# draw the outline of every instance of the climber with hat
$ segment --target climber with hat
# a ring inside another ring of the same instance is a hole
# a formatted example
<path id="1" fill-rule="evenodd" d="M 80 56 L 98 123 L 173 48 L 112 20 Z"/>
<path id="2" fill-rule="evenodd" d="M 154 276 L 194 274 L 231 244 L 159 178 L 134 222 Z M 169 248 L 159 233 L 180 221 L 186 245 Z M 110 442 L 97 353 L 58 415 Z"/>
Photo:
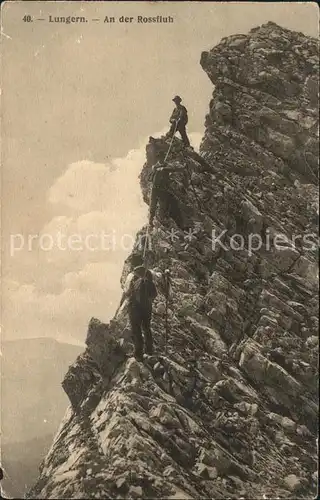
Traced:
<path id="1" fill-rule="evenodd" d="M 120 304 L 120 311 L 126 308 L 128 312 L 134 346 L 134 355 L 138 361 L 142 361 L 145 343 L 145 353 L 152 356 L 153 350 L 153 341 L 150 324 L 151 323 L 152 309 L 153 302 L 157 295 L 157 290 L 153 278 L 155 277 L 153 272 L 147 269 L 144 264 L 142 255 L 134 252 L 129 259 L 129 263 L 132 268 L 125 282 L 123 295 Z"/>
<path id="2" fill-rule="evenodd" d="M 172 99 L 176 106 L 173 111 L 170 120 L 171 126 L 169 131 L 165 137 L 168 138 L 172 137 L 178 131 L 180 134 L 183 142 L 186 147 L 190 147 L 190 143 L 186 131 L 186 126 L 188 122 L 188 116 L 187 109 L 181 103 L 182 100 L 180 96 L 176 96 Z"/>
<path id="3" fill-rule="evenodd" d="M 124 288 L 119 311 L 126 309 L 128 313 L 134 347 L 134 356 L 139 361 L 143 361 L 144 354 L 149 355 L 153 355 L 153 338 L 151 328 L 151 323 L 153 303 L 158 294 L 158 292 L 155 281 L 161 291 L 166 297 L 169 280 L 169 270 L 161 271 L 147 269 L 146 265 L 141 254 L 134 251 L 128 259 L 131 271 L 128 275 L 124 284 Z M 152 251 L 148 251 L 147 256 L 150 262 Z"/>

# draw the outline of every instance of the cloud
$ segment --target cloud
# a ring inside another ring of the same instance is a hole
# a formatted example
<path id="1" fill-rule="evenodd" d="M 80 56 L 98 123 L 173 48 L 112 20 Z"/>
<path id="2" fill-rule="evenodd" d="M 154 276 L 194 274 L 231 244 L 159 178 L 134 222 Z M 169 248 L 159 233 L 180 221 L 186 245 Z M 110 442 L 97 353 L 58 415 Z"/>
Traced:
<path id="1" fill-rule="evenodd" d="M 5 312 L 3 316 L 4 329 L 3 338 L 12 338 L 47 336 L 66 341 L 75 342 L 84 340 L 88 322 L 91 316 L 97 316 L 103 321 L 108 321 L 115 312 L 121 295 L 120 280 L 124 260 L 130 251 L 136 232 L 147 220 L 147 208 L 142 199 L 138 177 L 145 160 L 145 143 L 138 149 L 129 151 L 124 158 L 116 158 L 105 164 L 83 161 L 75 162 L 68 166 L 64 174 L 55 181 L 47 193 L 47 201 L 52 213 L 52 219 L 46 223 L 37 237 L 33 240 L 29 251 L 15 254 L 22 260 L 27 253 L 29 265 L 31 252 L 35 272 L 33 282 L 25 283 L 9 280 L 4 281 L 3 297 Z M 110 249 L 99 248 L 99 241 L 91 236 L 103 234 L 116 235 L 116 246 L 112 247 L 112 239 L 106 242 Z M 120 236 L 128 233 L 127 247 L 119 248 Z M 53 292 L 51 278 L 55 275 L 55 289 Z M 88 246 L 83 247 L 87 237 Z M 98 245 L 97 250 L 91 249 Z"/>
<path id="2" fill-rule="evenodd" d="M 143 212 L 143 204 L 138 183 L 138 177 L 145 160 L 145 151 L 141 149 L 129 151 L 125 158 L 117 158 L 106 164 L 95 163 L 90 161 L 82 161 L 71 164 L 66 171 L 51 187 L 48 194 L 48 201 L 53 205 L 55 210 L 60 211 L 64 209 L 68 213 L 76 215 L 83 214 L 94 211 L 101 212 L 108 212 L 110 218 L 114 217 L 118 218 L 120 214 L 120 204 L 123 209 L 133 205 L 138 208 L 139 213 Z"/>
<path id="3" fill-rule="evenodd" d="M 131 249 L 137 231 L 146 221 L 145 210 L 141 212 L 133 206 L 123 214 L 119 210 L 116 216 L 109 212 L 100 212 L 96 211 L 83 214 L 78 217 L 59 216 L 52 219 L 42 230 L 36 244 L 39 248 L 43 245 L 42 251 L 46 262 L 59 266 L 74 268 L 80 268 L 88 262 L 111 261 L 118 262 L 119 258 L 123 260 Z"/>
<path id="4" fill-rule="evenodd" d="M 147 221 L 148 207 L 143 203 L 139 182 L 139 175 L 145 160 L 145 139 L 142 146 L 129 152 L 125 157 L 112 159 L 105 164 L 84 160 L 70 164 L 62 176 L 55 180 L 47 194 L 47 202 L 53 217 L 45 224 L 37 238 L 32 242 L 31 255 L 28 251 L 28 263 L 33 262 L 34 274 L 32 282 L 5 281 L 3 290 L 4 326 L 3 338 L 35 337 L 45 336 L 75 343 L 84 341 L 88 322 L 91 316 L 96 316 L 103 321 L 108 321 L 113 315 L 121 297 L 120 278 L 124 260 L 131 250 L 136 233 Z M 190 133 L 190 140 L 197 150 L 201 140 L 201 133 Z M 153 137 L 164 135 L 163 130 Z M 23 260 L 24 252 L 18 255 Z"/>
<path id="5" fill-rule="evenodd" d="M 101 262 L 99 263 L 89 263 L 79 272 L 66 273 L 63 279 L 64 290 L 57 294 L 41 292 L 36 286 L 27 284 L 22 285 L 8 280 L 4 283 L 4 301 L 3 322 L 5 326 L 4 338 L 51 337 L 64 342 L 77 343 L 77 341 L 84 341 L 88 322 L 91 316 L 97 316 L 103 321 L 108 321 L 116 309 L 120 296 L 120 290 L 115 285 L 119 276 L 118 265 Z"/>

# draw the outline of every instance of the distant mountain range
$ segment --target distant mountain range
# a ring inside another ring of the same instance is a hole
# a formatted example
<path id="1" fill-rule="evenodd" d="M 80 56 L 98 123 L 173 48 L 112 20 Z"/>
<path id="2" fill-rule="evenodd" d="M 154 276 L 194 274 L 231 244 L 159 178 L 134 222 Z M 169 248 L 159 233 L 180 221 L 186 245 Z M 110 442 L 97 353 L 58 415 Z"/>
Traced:
<path id="1" fill-rule="evenodd" d="M 3 487 L 10 495 L 21 496 L 37 477 L 39 464 L 47 451 L 58 428 L 64 413 L 68 405 L 68 400 L 61 386 L 62 380 L 69 366 L 82 351 L 82 347 L 64 343 L 48 338 L 36 338 L 32 339 L 22 339 L 2 342 L 1 370 L 1 441 L 2 463 L 6 473 L 10 477 L 3 481 Z"/>

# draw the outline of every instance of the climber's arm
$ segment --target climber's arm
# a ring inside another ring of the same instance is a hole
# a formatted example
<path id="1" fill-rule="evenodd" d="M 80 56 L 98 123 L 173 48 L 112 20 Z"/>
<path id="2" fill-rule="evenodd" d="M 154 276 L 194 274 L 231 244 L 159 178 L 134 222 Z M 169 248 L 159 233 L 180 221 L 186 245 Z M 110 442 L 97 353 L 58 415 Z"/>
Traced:
<path id="1" fill-rule="evenodd" d="M 170 278 L 170 272 L 169 270 L 165 270 L 165 272 L 152 270 L 152 275 L 155 283 L 157 287 L 162 294 L 166 295 L 168 291 L 169 282 Z"/>
<path id="2" fill-rule="evenodd" d="M 174 109 L 172 113 L 169 121 L 171 122 L 169 123 L 173 123 L 176 122 L 178 118 L 176 109 Z"/>
<path id="3" fill-rule="evenodd" d="M 153 281 L 154 281 L 157 286 L 158 284 L 162 278 L 162 273 L 161 271 L 151 270 L 150 271 L 152 275 Z"/>
<path id="4" fill-rule="evenodd" d="M 119 308 L 119 310 L 127 298 L 129 294 L 130 286 L 131 283 L 133 278 L 133 272 L 129 273 L 126 279 L 123 290 L 123 293 L 120 301 Z"/>

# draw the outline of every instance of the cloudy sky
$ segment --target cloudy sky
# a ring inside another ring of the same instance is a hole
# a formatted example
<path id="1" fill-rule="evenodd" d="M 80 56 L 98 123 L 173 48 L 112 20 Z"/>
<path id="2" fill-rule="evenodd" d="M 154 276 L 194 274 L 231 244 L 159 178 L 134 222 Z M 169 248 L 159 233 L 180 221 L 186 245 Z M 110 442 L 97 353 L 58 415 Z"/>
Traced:
<path id="1" fill-rule="evenodd" d="M 4 339 L 46 336 L 73 343 L 84 342 L 87 323 L 92 315 L 107 321 L 116 309 L 120 295 L 119 280 L 124 259 L 130 250 L 130 238 L 146 222 L 147 209 L 141 199 L 138 176 L 145 159 L 145 146 L 149 136 L 165 131 L 172 106 L 172 97 L 179 92 L 189 110 L 189 129 L 193 145 L 198 147 L 213 86 L 199 65 L 201 51 L 210 49 L 226 36 L 238 33 L 247 33 L 251 28 L 271 20 L 286 27 L 314 36 L 318 35 L 318 13 L 313 3 L 220 4 L 194 2 L 63 2 L 6 2 L 2 10 L 2 248 L 2 334 Z M 174 16 L 173 24 L 103 24 L 104 16 Z M 84 248 L 84 238 L 103 233 L 116 235 L 116 249 L 91 250 L 98 241 L 90 240 L 91 248 Z M 85 16 L 90 22 L 83 24 L 53 24 L 48 22 L 49 16 Z M 70 250 L 58 235 L 75 239 Z M 46 20 L 30 23 L 22 21 L 25 15 Z M 119 237 L 128 234 L 124 249 L 119 248 Z"/>

